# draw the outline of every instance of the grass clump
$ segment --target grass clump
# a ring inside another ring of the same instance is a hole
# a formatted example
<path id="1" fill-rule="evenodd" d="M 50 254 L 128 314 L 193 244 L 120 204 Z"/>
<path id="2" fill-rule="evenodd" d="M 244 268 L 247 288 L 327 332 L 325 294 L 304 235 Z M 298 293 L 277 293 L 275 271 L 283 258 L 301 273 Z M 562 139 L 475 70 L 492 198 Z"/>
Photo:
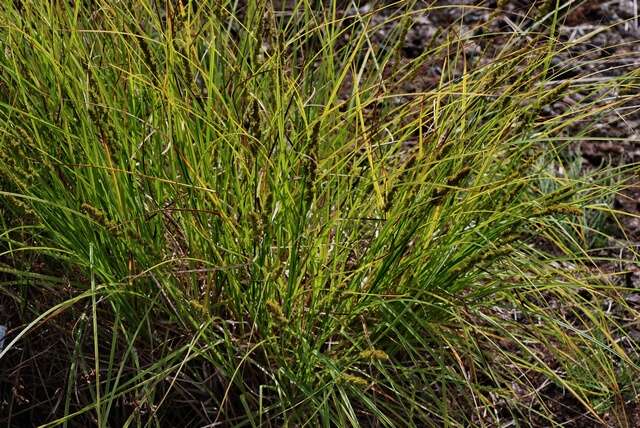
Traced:
<path id="1" fill-rule="evenodd" d="M 3 220 L 1 266 L 3 299 L 21 311 L 0 354 L 4 368 L 19 364 L 27 351 L 20 344 L 53 324 L 60 356 L 32 358 L 50 369 L 33 374 L 33 384 L 58 372 L 57 389 L 25 401 L 13 396 L 8 419 L 31 418 L 45 424 L 291 426 L 494 425 L 508 420 L 553 422 L 558 418 L 548 400 L 566 399 L 587 418 L 602 422 L 605 415 L 628 422 L 627 405 L 637 398 L 638 351 L 621 320 L 634 310 L 626 305 L 620 318 L 602 307 L 604 298 L 623 306 L 625 290 L 602 275 L 588 249 L 568 231 L 581 226 L 585 209 L 611 210 L 596 203 L 624 189 L 625 168 L 574 178 L 553 173 L 548 162 L 561 163 L 567 129 L 635 97 L 607 98 L 608 92 L 637 83 L 632 74 L 593 84 L 555 81 L 548 64 L 560 47 L 554 39 L 554 13 L 528 34 L 511 37 L 489 62 L 468 55 L 467 44 L 494 34 L 436 37 L 416 59 L 404 60 L 399 53 L 417 10 L 411 5 L 380 6 L 368 12 L 300 1 L 288 11 L 268 2 L 140 2 L 11 2 L 0 7 L 0 122 L 0 161 Z M 593 94 L 561 116 L 544 117 L 542 108 L 573 90 Z M 440 66 L 437 79 L 417 90 L 406 85 L 427 65 Z"/>

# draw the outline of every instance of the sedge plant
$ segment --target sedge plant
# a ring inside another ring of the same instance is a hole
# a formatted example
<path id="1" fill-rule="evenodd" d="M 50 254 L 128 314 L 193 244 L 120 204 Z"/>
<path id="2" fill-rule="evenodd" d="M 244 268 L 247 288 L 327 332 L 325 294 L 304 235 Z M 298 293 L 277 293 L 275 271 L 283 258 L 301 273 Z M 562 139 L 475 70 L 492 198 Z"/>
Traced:
<path id="1" fill-rule="evenodd" d="M 268 1 L 233 1 L 43 2 L 26 0 L 0 5 L 0 205 L 2 209 L 0 292 L 11 307 L 22 308 L 0 353 L 4 372 L 17 365 L 31 336 L 57 322 L 61 354 L 35 357 L 33 363 L 56 360 L 58 389 L 27 404 L 13 396 L 4 421 L 32 419 L 45 426 L 428 426 L 494 426 L 512 423 L 559 424 L 558 408 L 568 407 L 586 421 L 632 424 L 627 406 L 637 399 L 638 353 L 625 321 L 636 312 L 624 299 L 628 291 L 603 270 L 578 236 L 588 210 L 623 216 L 603 203 L 625 188 L 632 166 L 570 176 L 555 173 L 580 124 L 637 98 L 637 73 L 594 83 L 555 79 L 550 63 L 563 48 L 555 35 L 560 11 L 540 13 L 536 25 L 521 34 L 493 32 L 479 24 L 475 32 L 439 31 L 416 58 L 403 56 L 404 41 L 416 17 L 444 7 L 418 8 L 413 1 L 369 7 L 305 0 L 290 6 Z M 544 107 L 573 92 L 592 94 L 559 116 L 544 115 Z M 418 87 L 413 83 L 431 69 L 438 71 Z M 471 45 L 486 48 L 486 55 L 470 54 Z M 603 302 L 613 302 L 619 311 L 608 311 Z"/>

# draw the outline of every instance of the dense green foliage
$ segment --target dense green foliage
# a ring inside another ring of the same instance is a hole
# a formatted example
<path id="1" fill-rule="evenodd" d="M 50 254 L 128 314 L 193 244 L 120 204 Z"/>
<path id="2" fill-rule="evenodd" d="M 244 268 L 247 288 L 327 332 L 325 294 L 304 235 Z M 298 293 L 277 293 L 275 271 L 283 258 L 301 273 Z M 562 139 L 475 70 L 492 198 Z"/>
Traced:
<path id="1" fill-rule="evenodd" d="M 302 2 L 286 14 L 266 2 L 160 2 L 100 2 L 24 1 L 0 5 L 0 201 L 3 228 L 0 232 L 0 292 L 18 307 L 31 307 L 25 288 L 39 289 L 50 300 L 49 310 L 25 311 L 23 326 L 15 325 L 0 354 L 3 366 L 37 327 L 72 313 L 77 318 L 57 340 L 64 344 L 62 385 L 57 406 L 40 423 L 197 426 L 218 423 L 228 426 L 386 426 L 499 425 L 505 421 L 555 420 L 547 401 L 561 394 L 597 421 L 607 414 L 624 426 L 626 403 L 637 398 L 638 354 L 620 319 L 602 303 L 607 299 L 624 307 L 624 289 L 601 272 L 590 248 L 607 232 L 588 220 L 615 214 L 607 202 L 624 187 L 630 167 L 586 173 L 570 169 L 569 143 L 601 113 L 633 98 L 637 74 L 595 83 L 557 80 L 550 71 L 550 60 L 562 46 L 554 39 L 557 13 L 546 14 L 528 33 L 509 36 L 499 51 L 470 58 L 464 47 L 498 35 L 486 32 L 436 37 L 417 59 L 403 59 L 399 52 L 416 11 L 411 4 L 397 10 L 345 14 L 334 5 L 316 6 Z M 576 90 L 588 95 L 562 115 L 549 117 L 543 107 Z M 432 64 L 442 71 L 429 87 L 408 88 L 407 84 Z"/>

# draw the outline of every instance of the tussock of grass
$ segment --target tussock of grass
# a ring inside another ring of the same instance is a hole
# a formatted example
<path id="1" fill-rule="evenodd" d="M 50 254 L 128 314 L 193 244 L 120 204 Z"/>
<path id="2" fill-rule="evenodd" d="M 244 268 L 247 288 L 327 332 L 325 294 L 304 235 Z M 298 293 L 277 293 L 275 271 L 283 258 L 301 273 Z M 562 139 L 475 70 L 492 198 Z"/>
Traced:
<path id="1" fill-rule="evenodd" d="M 399 51 L 414 13 L 409 5 L 380 22 L 378 11 L 344 14 L 338 7 L 300 2 L 286 14 L 266 2 L 167 2 L 163 8 L 147 0 L 138 2 L 23 2 L 0 6 L 0 164 L 3 223 L 0 263 L 1 292 L 9 301 L 34 309 L 24 326 L 14 325 L 0 359 L 8 362 L 35 329 L 68 313 L 81 314 L 64 337 L 63 386 L 44 415 L 32 410 L 43 423 L 118 425 L 217 424 L 246 426 L 493 425 L 514 419 L 553 422 L 556 416 L 548 401 L 564 396 L 588 417 L 601 422 L 605 414 L 626 422 L 625 405 L 638 397 L 632 380 L 638 376 L 637 345 L 627 337 L 624 315 L 618 316 L 601 305 L 607 299 L 625 307 L 624 290 L 601 274 L 583 236 L 592 233 L 584 211 L 614 212 L 603 203 L 623 188 L 628 167 L 585 175 L 557 174 L 551 165 L 562 165 L 570 128 L 637 96 L 610 97 L 611 92 L 638 84 L 633 74 L 595 83 L 556 82 L 548 64 L 559 47 L 553 36 L 557 22 L 553 13 L 526 35 L 516 36 L 491 60 L 469 57 L 464 46 L 491 34 L 436 38 L 420 57 L 401 63 Z M 573 90 L 592 94 L 560 116 L 544 117 L 542 109 Z M 405 84 L 429 65 L 440 65 L 441 73 L 432 86 L 409 91 Z M 23 288 L 43 289 L 54 303 L 36 310 Z M 390 28 L 384 43 L 376 42 L 380 30 Z"/>

